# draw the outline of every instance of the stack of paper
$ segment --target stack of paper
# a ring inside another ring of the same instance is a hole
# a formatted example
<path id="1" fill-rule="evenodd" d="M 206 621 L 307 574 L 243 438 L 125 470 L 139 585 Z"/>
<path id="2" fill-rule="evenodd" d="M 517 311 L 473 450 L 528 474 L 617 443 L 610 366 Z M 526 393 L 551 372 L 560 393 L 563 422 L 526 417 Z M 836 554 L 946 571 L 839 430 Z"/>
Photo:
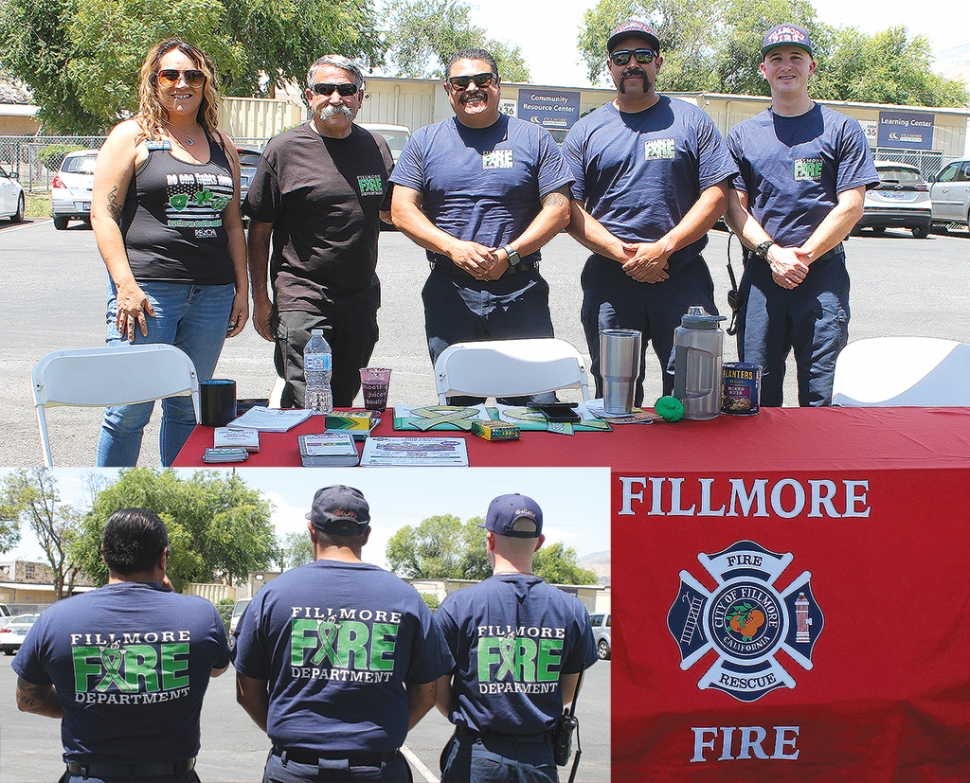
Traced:
<path id="1" fill-rule="evenodd" d="M 299 409 L 275 409 L 259 406 L 255 406 L 239 417 L 230 422 L 227 427 L 231 429 L 251 429 L 266 432 L 286 432 L 306 420 L 312 415 L 312 411 Z"/>
<path id="2" fill-rule="evenodd" d="M 302 463 L 304 467 L 327 467 L 356 466 L 360 460 L 355 440 L 351 434 L 340 432 L 327 432 L 320 434 L 306 434 L 298 436 L 299 445 Z"/>

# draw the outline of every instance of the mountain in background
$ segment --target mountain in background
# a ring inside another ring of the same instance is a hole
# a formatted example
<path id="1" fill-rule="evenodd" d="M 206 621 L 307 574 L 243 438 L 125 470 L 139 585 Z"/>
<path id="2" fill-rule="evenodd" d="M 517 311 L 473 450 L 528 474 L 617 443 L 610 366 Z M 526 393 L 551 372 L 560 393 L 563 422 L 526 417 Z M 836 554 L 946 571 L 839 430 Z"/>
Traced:
<path id="1" fill-rule="evenodd" d="M 970 43 L 955 47 L 951 47 L 936 54 L 934 70 L 945 77 L 962 81 L 970 87 Z"/>
<path id="2" fill-rule="evenodd" d="M 611 550 L 594 553 L 578 558 L 578 564 L 583 568 L 594 571 L 598 575 L 600 585 L 609 585 L 611 577 Z"/>

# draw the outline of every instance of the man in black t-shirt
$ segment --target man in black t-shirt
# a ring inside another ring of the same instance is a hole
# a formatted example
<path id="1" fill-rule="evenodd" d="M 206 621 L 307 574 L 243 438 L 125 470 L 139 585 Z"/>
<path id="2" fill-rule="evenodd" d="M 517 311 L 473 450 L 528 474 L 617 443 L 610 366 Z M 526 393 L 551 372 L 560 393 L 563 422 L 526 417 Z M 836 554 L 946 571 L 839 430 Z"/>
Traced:
<path id="1" fill-rule="evenodd" d="M 377 311 L 380 305 L 380 287 L 376 272 L 380 217 L 389 221 L 391 153 L 384 138 L 370 133 L 353 123 L 363 98 L 363 74 L 355 62 L 338 55 L 325 55 L 309 68 L 306 95 L 312 115 L 307 123 L 270 139 L 260 159 L 243 210 L 251 217 L 248 246 L 254 308 L 253 323 L 260 336 L 276 343 L 276 371 L 286 382 L 281 401 L 281 407 L 304 407 L 303 351 L 313 328 L 323 328 L 333 353 L 332 387 L 335 406 L 350 407 L 360 387 L 359 369 L 367 365 L 378 338 Z M 268 281 L 272 282 L 274 298 L 269 298 Z"/>

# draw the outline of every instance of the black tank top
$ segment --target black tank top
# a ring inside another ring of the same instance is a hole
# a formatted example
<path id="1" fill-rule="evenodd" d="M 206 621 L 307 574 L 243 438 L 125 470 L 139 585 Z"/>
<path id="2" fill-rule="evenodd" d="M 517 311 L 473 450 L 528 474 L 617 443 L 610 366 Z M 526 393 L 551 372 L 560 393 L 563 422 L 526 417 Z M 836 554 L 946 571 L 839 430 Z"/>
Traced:
<path id="1" fill-rule="evenodd" d="M 204 164 L 187 163 L 172 157 L 170 141 L 148 142 L 149 157 L 132 179 L 126 196 L 121 225 L 131 269 L 137 281 L 144 281 L 222 285 L 236 281 L 222 216 L 233 195 L 233 177 L 225 152 L 217 143 L 209 139 L 210 161 Z"/>

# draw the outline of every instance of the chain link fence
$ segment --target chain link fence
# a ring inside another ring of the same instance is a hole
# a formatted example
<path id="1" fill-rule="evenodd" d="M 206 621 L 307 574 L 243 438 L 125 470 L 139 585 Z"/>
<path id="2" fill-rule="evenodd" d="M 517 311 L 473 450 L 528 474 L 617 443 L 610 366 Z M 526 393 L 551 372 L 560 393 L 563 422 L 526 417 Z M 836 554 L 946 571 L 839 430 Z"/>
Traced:
<path id="1" fill-rule="evenodd" d="M 105 136 L 0 136 L 0 163 L 6 171 L 16 176 L 27 193 L 48 193 L 62 155 L 55 154 L 48 159 L 47 151 L 58 153 L 62 150 L 66 153 L 72 149 L 99 149 L 105 140 Z M 266 142 L 267 138 L 238 138 L 233 140 L 238 147 L 261 150 Z M 52 169 L 45 165 L 45 159 L 51 164 Z"/>

